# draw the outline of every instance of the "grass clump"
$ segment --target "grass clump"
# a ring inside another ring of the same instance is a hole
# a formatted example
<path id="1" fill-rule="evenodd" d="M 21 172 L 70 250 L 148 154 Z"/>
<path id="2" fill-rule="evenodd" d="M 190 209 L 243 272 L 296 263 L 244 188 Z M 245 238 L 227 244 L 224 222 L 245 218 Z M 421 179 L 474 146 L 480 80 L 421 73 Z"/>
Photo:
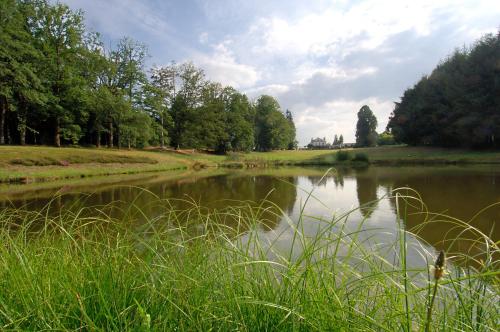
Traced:
<path id="1" fill-rule="evenodd" d="M 357 152 L 352 160 L 352 161 L 359 162 L 369 163 L 369 158 L 367 154 L 362 152 Z"/>
<path id="2" fill-rule="evenodd" d="M 340 150 L 336 152 L 335 157 L 336 155 L 336 160 L 339 162 L 349 161 L 351 158 L 351 156 L 349 152 L 344 150 Z"/>
<path id="3" fill-rule="evenodd" d="M 0 328 L 6 330 L 187 330 L 282 330 L 287 331 L 314 330 L 351 331 L 380 330 L 384 331 L 424 329 L 433 281 L 425 277 L 432 274 L 427 266 L 415 268 L 406 266 L 405 250 L 400 250 L 401 240 L 383 247 L 364 236 L 364 229 L 350 230 L 348 220 L 353 211 L 329 220 L 317 219 L 317 231 L 313 236 L 304 231 L 309 221 L 304 214 L 298 220 L 282 219 L 285 226 L 275 231 L 262 227 L 265 218 L 282 217 L 282 211 L 271 204 L 241 202 L 239 206 L 217 211 L 209 210 L 193 204 L 191 208 L 177 211 L 171 201 L 150 199 L 159 211 L 151 218 L 139 217 L 144 214 L 132 204 L 116 219 L 106 207 L 71 209 L 55 214 L 48 213 L 50 208 L 37 212 L 8 208 L 0 211 Z M 433 298 L 432 327 L 437 330 L 444 326 L 451 330 L 494 330 L 498 319 L 498 290 L 493 282 L 499 274 L 494 258 L 499 254 L 497 244 L 486 237 L 481 237 L 485 250 L 481 269 L 458 268 L 438 281 L 441 291 Z M 422 256 L 433 258 L 433 254 L 422 249 Z M 403 240 L 413 235 L 401 229 Z M 279 247 L 284 243 L 289 243 L 287 250 Z M 387 258 L 386 251 L 395 255 Z"/>

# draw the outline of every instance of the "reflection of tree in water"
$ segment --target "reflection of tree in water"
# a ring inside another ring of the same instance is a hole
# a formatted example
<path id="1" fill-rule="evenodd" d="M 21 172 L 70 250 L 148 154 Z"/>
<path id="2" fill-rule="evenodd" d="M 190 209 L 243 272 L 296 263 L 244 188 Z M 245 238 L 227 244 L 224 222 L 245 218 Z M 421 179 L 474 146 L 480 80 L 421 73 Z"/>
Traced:
<path id="1" fill-rule="evenodd" d="M 275 228 L 281 217 L 280 209 L 286 213 L 290 214 L 293 209 L 297 194 L 297 177 L 278 178 L 270 176 L 229 176 L 219 176 L 200 179 L 194 182 L 186 183 L 177 182 L 173 185 L 166 187 L 160 195 L 165 198 L 188 198 L 197 202 L 203 207 L 215 210 L 223 210 L 231 206 L 236 206 L 244 204 L 249 204 L 254 207 L 262 206 L 261 213 L 259 217 L 266 227 L 271 228 Z M 190 206 L 181 202 L 177 202 L 177 208 L 182 209 Z M 266 198 L 265 202 L 262 201 Z"/>
<path id="2" fill-rule="evenodd" d="M 343 173 L 337 173 L 333 178 L 335 186 L 338 187 L 340 186 L 342 189 L 344 186 L 344 178 Z"/>
<path id="3" fill-rule="evenodd" d="M 268 229 L 276 227 L 282 216 L 280 210 L 291 215 L 297 195 L 297 177 L 278 178 L 271 176 L 257 176 L 225 175 L 202 178 L 185 178 L 175 181 L 169 181 L 144 185 L 145 189 L 129 186 L 115 186 L 90 194 L 68 194 L 54 198 L 49 198 L 14 201 L 11 206 L 18 207 L 26 206 L 31 210 L 38 210 L 51 202 L 51 214 L 55 215 L 65 210 L 77 210 L 83 207 L 96 207 L 120 220 L 125 214 L 129 220 L 139 220 L 159 218 L 172 208 L 178 211 L 193 208 L 195 204 L 200 207 L 202 212 L 219 211 L 238 206 L 252 206 L 252 212 L 256 211 L 257 207 L 261 206 L 259 218 Z M 94 209 L 85 210 L 85 216 L 100 214 Z M 183 214 L 192 221 L 197 218 L 193 215 Z M 225 221 L 231 223 L 229 216 Z"/>
<path id="4" fill-rule="evenodd" d="M 308 179 L 312 185 L 317 187 L 320 186 L 327 187 L 328 183 L 332 178 L 335 185 L 335 187 L 339 187 L 339 185 L 342 189 L 344 186 L 344 178 L 345 172 L 332 172 L 324 176 L 307 176 Z"/>
<path id="5" fill-rule="evenodd" d="M 357 195 L 358 201 L 360 207 L 360 211 L 364 218 L 369 218 L 378 205 L 378 201 L 377 191 L 378 185 L 377 178 L 370 174 L 363 172 L 357 172 L 356 175 Z"/>

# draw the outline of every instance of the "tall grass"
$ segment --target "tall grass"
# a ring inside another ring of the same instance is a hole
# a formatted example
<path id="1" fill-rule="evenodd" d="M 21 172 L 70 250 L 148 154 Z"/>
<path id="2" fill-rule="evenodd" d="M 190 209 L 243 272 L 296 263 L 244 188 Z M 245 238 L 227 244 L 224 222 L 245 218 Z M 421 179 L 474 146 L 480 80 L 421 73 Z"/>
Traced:
<path id="1" fill-rule="evenodd" d="M 19 209 L 0 209 L 0 330 L 7 330 L 170 330 L 267 330 L 396 331 L 423 331 L 426 325 L 433 287 L 439 290 L 433 298 L 431 330 L 494 331 L 498 326 L 499 299 L 498 288 L 498 244 L 473 228 L 478 237 L 477 246 L 483 246 L 481 260 L 462 254 L 461 261 L 477 260 L 476 269 L 469 264 L 454 265 L 440 281 L 432 279 L 431 265 L 436 255 L 423 245 L 419 254 L 430 263 L 423 267 L 408 266 L 409 243 L 416 237 L 404 230 L 405 204 L 418 204 L 418 197 L 399 193 L 395 199 L 399 207 L 399 238 L 393 243 L 377 244 L 363 223 L 353 229 L 349 224 L 354 210 L 327 220 L 306 215 L 303 208 L 298 221 L 282 216 L 282 211 L 270 202 L 239 202 L 224 210 L 212 211 L 191 202 L 191 207 L 178 211 L 172 201 L 152 200 L 161 210 L 154 216 L 146 216 L 132 201 L 117 220 L 106 207 L 76 208 L 54 214 L 49 206 L 37 213 Z M 271 218 L 284 218 L 278 228 L 272 230 L 261 225 Z M 312 222 L 317 222 L 317 232 L 312 236 L 304 229 Z M 469 226 L 453 219 L 453 226 L 471 230 Z"/>

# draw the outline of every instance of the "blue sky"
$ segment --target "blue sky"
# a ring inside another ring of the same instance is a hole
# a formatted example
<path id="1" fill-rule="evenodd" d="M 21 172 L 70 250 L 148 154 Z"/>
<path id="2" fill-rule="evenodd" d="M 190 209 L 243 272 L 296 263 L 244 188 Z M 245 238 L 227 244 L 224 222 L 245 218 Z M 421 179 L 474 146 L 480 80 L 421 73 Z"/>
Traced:
<path id="1" fill-rule="evenodd" d="M 485 33 L 498 31 L 500 27 L 500 6 L 497 1 L 462 1 L 458 0 L 408 1 L 367 1 L 241 0 L 165 0 L 64 0 L 71 8 L 84 10 L 88 28 L 100 32 L 106 43 L 113 43 L 125 35 L 146 43 L 151 56 L 147 65 L 163 65 L 172 62 L 192 61 L 205 70 L 208 78 L 234 87 L 254 98 L 262 94 L 270 94 L 277 98 L 283 109 L 289 108 L 294 115 L 300 145 L 305 145 L 313 136 L 326 137 L 330 142 L 335 134 L 343 134 L 347 142 L 354 141 L 356 114 L 360 107 L 367 103 L 379 120 L 378 132 L 384 130 L 394 102 L 398 101 L 404 90 L 417 82 L 422 75 L 430 73 L 437 63 L 451 53 L 455 48 L 470 44 Z"/>

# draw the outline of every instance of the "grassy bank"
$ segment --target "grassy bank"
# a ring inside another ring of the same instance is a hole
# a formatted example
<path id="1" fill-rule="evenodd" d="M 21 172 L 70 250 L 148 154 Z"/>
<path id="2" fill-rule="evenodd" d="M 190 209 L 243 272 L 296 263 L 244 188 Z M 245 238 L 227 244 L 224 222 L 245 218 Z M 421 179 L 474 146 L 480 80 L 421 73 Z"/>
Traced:
<path id="1" fill-rule="evenodd" d="M 31 182 L 105 175 L 130 174 L 216 166 L 241 168 L 286 165 L 304 166 L 309 165 L 321 165 L 325 166 L 340 165 L 346 166 L 367 163 L 384 165 L 427 164 L 463 164 L 500 163 L 500 152 L 441 149 L 437 148 L 398 147 L 385 147 L 343 150 L 348 159 L 340 159 L 337 151 L 325 150 L 276 151 L 268 152 L 232 153 L 225 156 L 187 151 L 176 152 L 174 151 L 118 150 L 77 148 L 27 147 L 13 146 L 0 146 L 0 182 Z"/>
<path id="2" fill-rule="evenodd" d="M 400 229 L 396 241 L 383 246 L 371 246 L 362 229 L 349 230 L 348 213 L 331 220 L 317 221 L 320 226 L 315 236 L 305 235 L 301 220 L 288 220 L 288 227 L 275 233 L 261 227 L 262 216 L 272 210 L 243 202 L 240 207 L 221 211 L 209 211 L 197 206 L 185 211 L 172 211 L 167 201 L 156 201 L 165 210 L 153 219 L 137 221 L 138 212 L 131 208 L 127 217 L 117 220 L 104 213 L 91 212 L 90 208 L 63 213 L 51 219 L 47 213 L 5 209 L 0 214 L 0 330 L 63 330 L 72 329 L 116 331 L 137 330 L 179 330 L 183 331 L 228 330 L 258 331 L 263 330 L 402 331 L 423 331 L 428 322 L 432 330 L 495 331 L 498 322 L 499 298 L 497 280 L 498 272 L 498 245 L 479 232 L 476 246 L 483 248 L 482 257 L 454 257 L 458 259 L 477 261 L 479 269 L 454 267 L 448 262 L 448 274 L 435 282 L 431 266 L 436 254 L 420 247 L 421 255 L 429 260 L 424 267 L 407 266 L 407 255 L 413 235 Z M 290 245 L 289 249 L 280 248 L 280 237 Z M 450 220 L 457 227 L 468 228 L 457 220 Z M 435 300 L 431 294 L 437 283 Z M 433 300 L 433 305 L 428 316 L 428 308 Z M 282 211 L 271 209 L 279 216 Z"/>
<path id="3" fill-rule="evenodd" d="M 130 174 L 158 171 L 167 171 L 181 169 L 191 168 L 195 163 L 192 159 L 173 153 L 164 153 L 144 151 L 115 150 L 101 149 L 71 148 L 35 147 L 23 146 L 0 146 L 0 182 L 20 182 L 27 183 L 31 182 L 105 175 Z M 199 160 L 208 163 L 208 160 L 201 159 Z"/>
<path id="4" fill-rule="evenodd" d="M 394 146 L 388 146 L 385 147 L 346 149 L 342 150 L 348 154 L 347 160 L 339 160 L 338 151 L 325 150 L 276 151 L 264 153 L 254 152 L 246 154 L 235 154 L 227 157 L 226 163 L 242 163 L 250 166 L 269 165 L 322 165 L 329 166 L 349 163 L 359 155 L 365 156 L 371 164 L 388 165 L 423 164 L 486 164 L 491 163 L 495 164 L 500 163 L 500 151 L 480 151 L 436 148 L 422 147 Z"/>

